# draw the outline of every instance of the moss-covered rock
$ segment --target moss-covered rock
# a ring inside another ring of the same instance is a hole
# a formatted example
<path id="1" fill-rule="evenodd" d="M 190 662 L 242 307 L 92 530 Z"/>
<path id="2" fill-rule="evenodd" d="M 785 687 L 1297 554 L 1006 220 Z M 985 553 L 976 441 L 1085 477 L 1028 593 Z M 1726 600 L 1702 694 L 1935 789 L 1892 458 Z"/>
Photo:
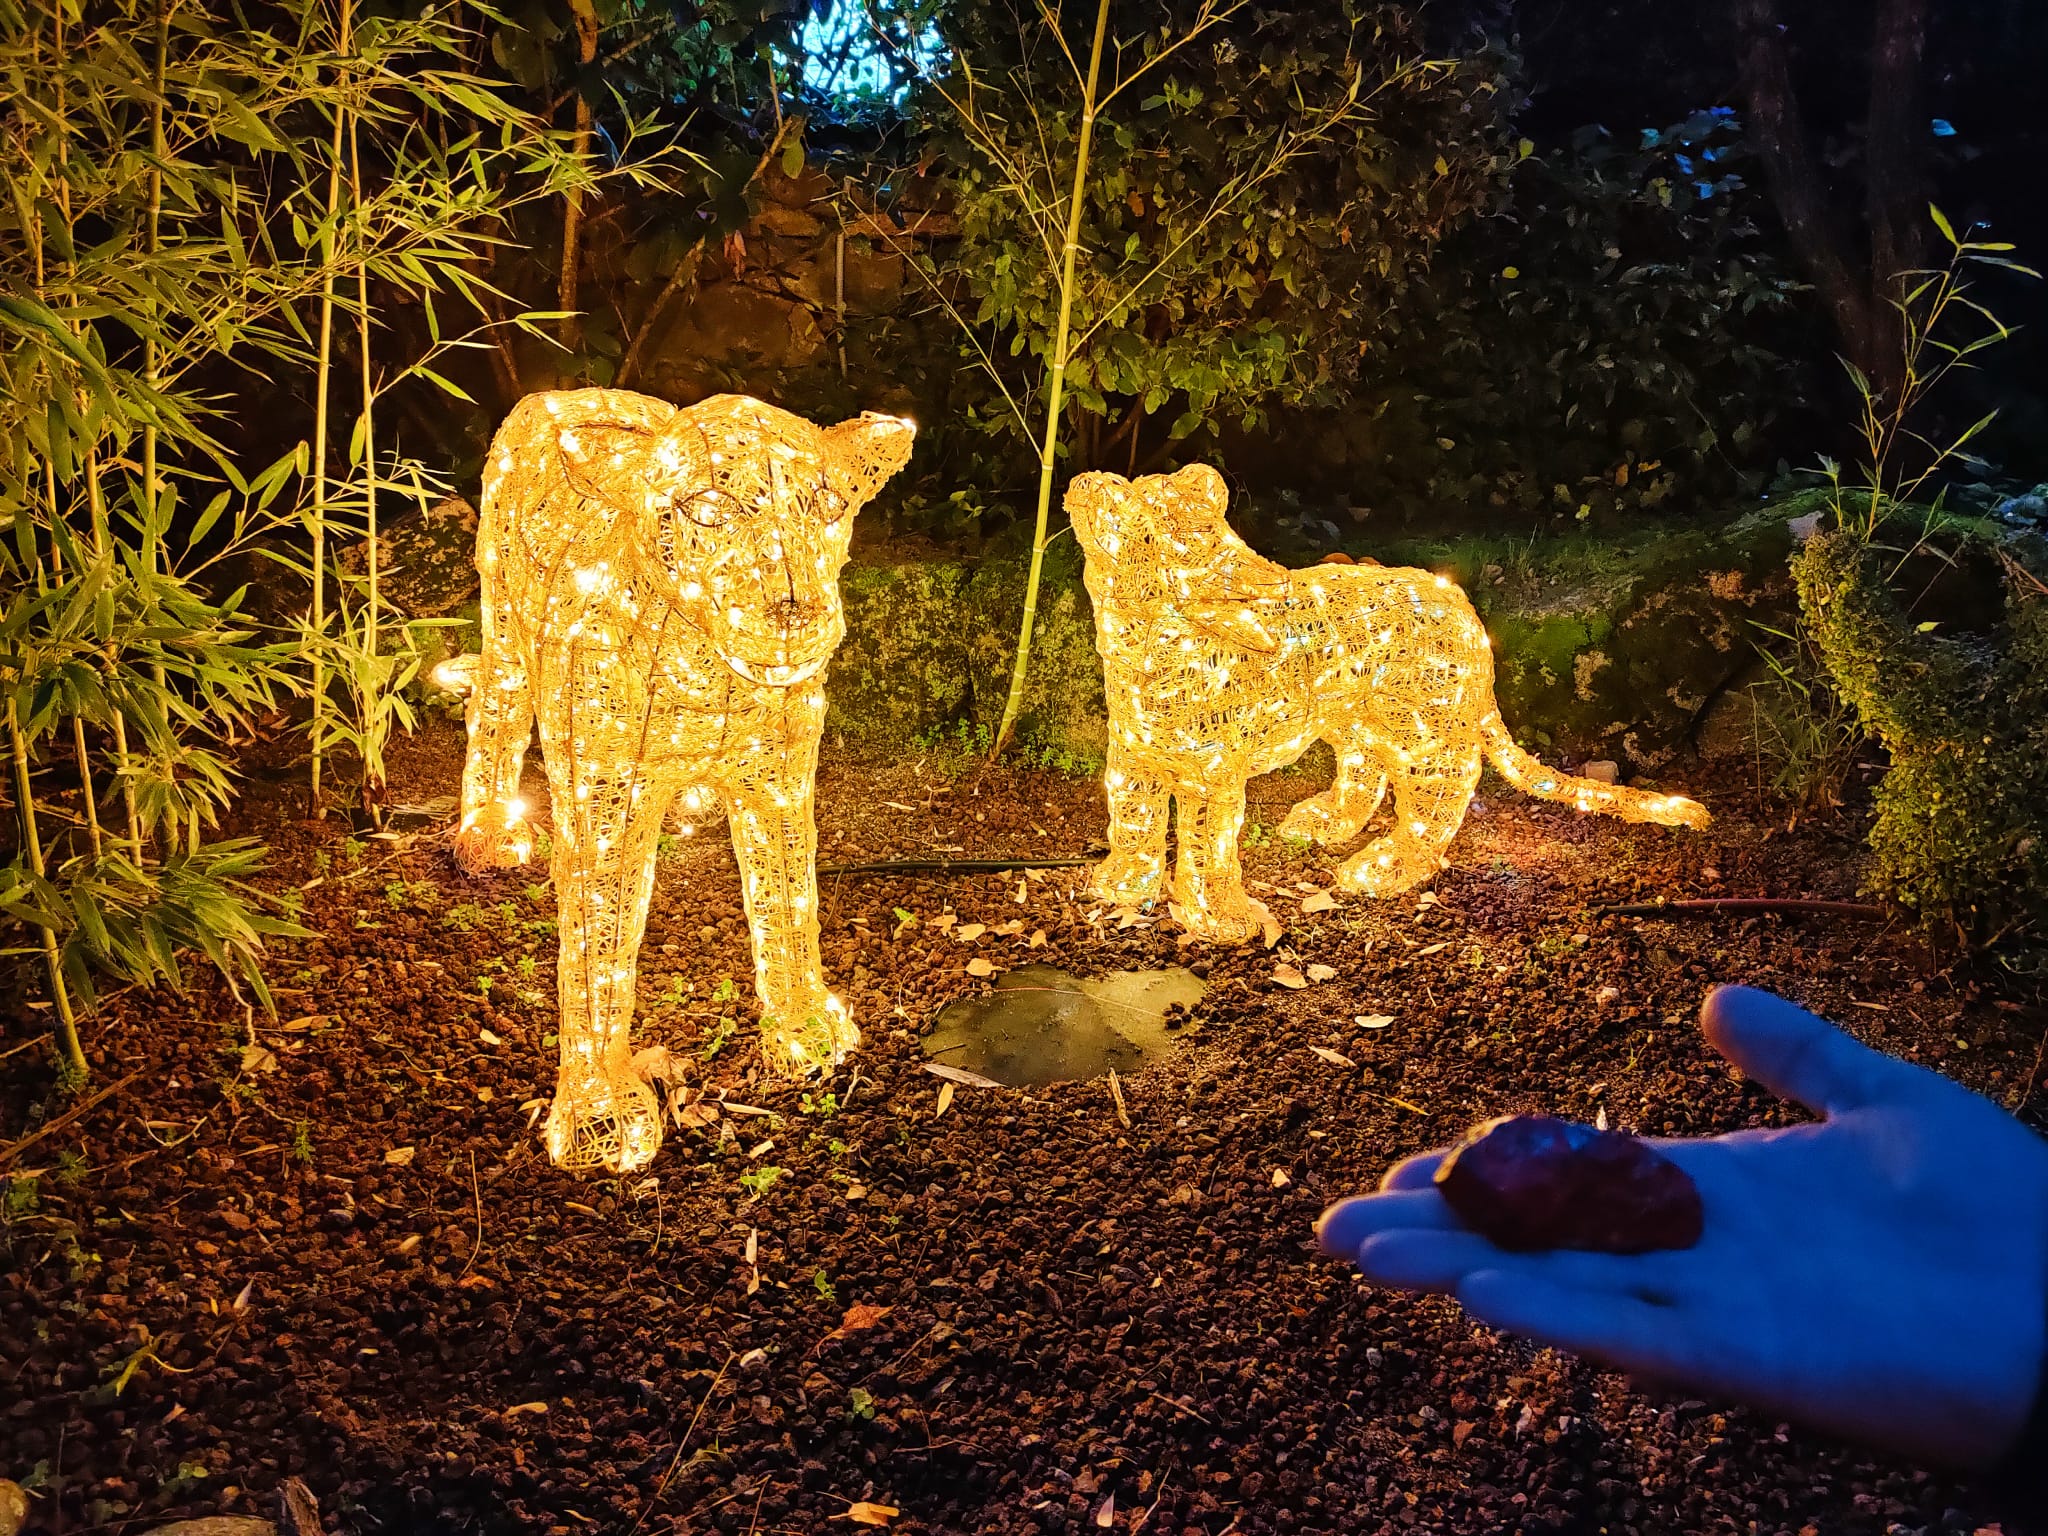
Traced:
<path id="1" fill-rule="evenodd" d="M 847 619 L 847 636 L 834 658 L 827 678 L 828 729 L 850 740 L 871 745 L 899 745 L 965 715 L 968 703 L 970 668 L 970 581 L 967 567 L 957 562 L 924 561 L 890 565 L 852 565 L 843 570 L 840 586 Z"/>
<path id="2" fill-rule="evenodd" d="M 1018 739 L 1073 753 L 1101 754 L 1106 742 L 1106 717 L 1101 664 L 1096 649 L 1092 607 L 1082 580 L 1082 556 L 1071 538 L 1059 538 L 1045 553 Z M 1028 552 L 987 557 L 973 568 L 966 594 L 972 720 L 994 731 L 1001 721 L 1014 662 L 1029 562 Z"/>
<path id="3" fill-rule="evenodd" d="M 1560 539 L 1531 544 L 1492 540 L 1396 546 L 1380 556 L 1390 563 L 1411 563 L 1442 571 L 1465 586 L 1494 640 L 1498 697 L 1510 729 L 1537 746 L 1575 756 L 1613 758 L 1641 768 L 1656 767 L 1689 742 L 1711 704 L 1755 667 L 1764 630 L 1788 628 L 1796 609 L 1788 565 L 1794 542 L 1790 523 L 1813 508 L 1797 498 L 1717 526 L 1655 531 L 1623 541 Z"/>

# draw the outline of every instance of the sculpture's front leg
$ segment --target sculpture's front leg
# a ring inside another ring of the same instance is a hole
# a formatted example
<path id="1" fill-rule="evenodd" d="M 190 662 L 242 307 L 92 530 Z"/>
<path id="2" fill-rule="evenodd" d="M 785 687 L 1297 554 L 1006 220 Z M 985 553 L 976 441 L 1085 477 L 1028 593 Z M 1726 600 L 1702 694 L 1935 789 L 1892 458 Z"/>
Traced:
<path id="1" fill-rule="evenodd" d="M 1113 736 L 1108 749 L 1104 781 L 1109 813 L 1109 856 L 1093 869 L 1088 893 L 1111 904 L 1135 906 L 1156 899 L 1163 890 L 1169 803 L 1167 784 L 1156 771 L 1118 743 Z"/>
<path id="2" fill-rule="evenodd" d="M 823 690 L 784 690 L 745 728 L 762 730 L 760 745 L 735 764 L 722 785 L 752 938 L 758 994 L 763 1008 L 763 1058 L 775 1069 L 801 1074 L 835 1067 L 859 1042 L 859 1032 L 843 1003 L 827 990 L 822 972 L 815 858 L 815 768 L 825 709 Z"/>
<path id="3" fill-rule="evenodd" d="M 633 1071 L 629 1036 L 635 1004 L 638 952 L 644 935 L 664 805 L 634 767 L 608 773 L 579 768 L 567 750 L 548 753 L 554 816 L 553 882 L 558 902 L 559 1075 L 545 1134 L 551 1158 L 564 1168 L 599 1168 L 624 1174 L 651 1161 L 662 1139 L 659 1105 L 650 1086 Z"/>
<path id="4" fill-rule="evenodd" d="M 1174 788 L 1179 808 L 1177 861 L 1172 893 L 1186 927 L 1198 937 L 1224 943 L 1240 943 L 1258 934 L 1263 927 L 1258 911 L 1245 891 L 1240 864 L 1239 838 L 1245 811 L 1245 791 L 1242 779 L 1224 783 L 1211 783 L 1194 790 L 1183 784 Z"/>

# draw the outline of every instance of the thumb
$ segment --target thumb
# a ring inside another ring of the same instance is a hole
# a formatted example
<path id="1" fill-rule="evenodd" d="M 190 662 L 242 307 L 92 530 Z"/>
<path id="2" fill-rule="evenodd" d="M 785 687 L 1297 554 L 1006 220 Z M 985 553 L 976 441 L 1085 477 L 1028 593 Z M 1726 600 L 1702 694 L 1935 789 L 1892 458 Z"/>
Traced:
<path id="1" fill-rule="evenodd" d="M 1841 1029 L 1781 998 L 1761 990 L 1732 985 L 1714 988 L 1702 1007 L 1702 1029 L 1708 1040 L 1723 1057 L 1777 1094 L 1822 1115 L 1849 1110 L 1894 1095 L 1915 1073 L 1907 1065 L 1857 1042 Z"/>

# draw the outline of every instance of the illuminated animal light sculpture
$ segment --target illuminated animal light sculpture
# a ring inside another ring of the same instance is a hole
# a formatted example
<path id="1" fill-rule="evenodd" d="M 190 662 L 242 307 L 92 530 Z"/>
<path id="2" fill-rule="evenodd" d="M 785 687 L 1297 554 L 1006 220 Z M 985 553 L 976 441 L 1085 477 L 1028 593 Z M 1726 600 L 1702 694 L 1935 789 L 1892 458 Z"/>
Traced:
<path id="1" fill-rule="evenodd" d="M 545 1137 L 558 1165 L 626 1171 L 648 1163 L 662 1139 L 658 1103 L 628 1051 L 637 969 L 664 815 L 724 804 L 738 861 L 770 1064 L 799 1072 L 837 1063 L 860 1036 L 822 977 L 816 904 L 814 774 L 826 709 L 821 674 L 846 629 L 837 585 L 855 513 L 908 458 L 915 429 L 907 420 L 870 413 L 826 430 L 749 397 L 721 396 L 684 409 L 624 391 L 593 389 L 528 396 L 499 429 L 485 470 L 477 558 L 482 584 L 483 652 L 451 669 L 468 686 L 469 749 L 454 851 L 469 871 L 525 863 L 534 840 L 518 790 L 524 752 L 537 717 L 552 803 L 552 874 L 559 910 L 560 1069 Z"/>
<path id="2" fill-rule="evenodd" d="M 1373 897 L 1395 894 L 1432 877 L 1461 824 L 1487 757 L 1526 793 L 1637 821 L 1704 826 L 1708 813 L 1693 801 L 1617 787 L 1549 771 L 1513 743 L 1495 705 L 1490 640 L 1460 587 L 1427 571 L 1333 564 L 1293 572 L 1257 555 L 1226 525 L 1227 489 L 1217 470 L 1200 465 L 1132 481 L 1107 473 L 1082 474 L 1071 483 L 1065 502 L 1086 558 L 1085 579 L 1094 607 L 1110 720 L 1106 775 L 1111 853 L 1093 872 L 1092 892 L 1119 905 L 1153 900 L 1165 884 L 1186 925 L 1200 937 L 1237 943 L 1260 931 L 1259 913 L 1243 889 L 1238 846 L 1247 779 L 1292 763 L 1317 739 L 1329 741 L 1338 759 L 1334 786 L 1292 808 L 1280 831 L 1338 846 L 1360 837 L 1391 783 L 1396 808 L 1393 829 L 1341 864 L 1339 885 Z M 1169 797 L 1178 804 L 1178 859 L 1170 885 L 1164 878 Z"/>

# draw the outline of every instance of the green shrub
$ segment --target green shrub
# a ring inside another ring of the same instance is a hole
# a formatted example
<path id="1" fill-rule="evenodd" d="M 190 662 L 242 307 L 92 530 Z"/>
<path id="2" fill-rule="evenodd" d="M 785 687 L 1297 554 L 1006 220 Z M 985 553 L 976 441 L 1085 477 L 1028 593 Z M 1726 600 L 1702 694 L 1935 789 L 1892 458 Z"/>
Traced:
<path id="1" fill-rule="evenodd" d="M 1991 546 L 2004 569 L 2005 610 L 1991 630 L 1949 637 L 1910 620 L 1891 587 L 1897 558 L 1848 530 L 1819 532 L 1793 561 L 1804 621 L 1840 691 L 1891 755 L 1891 769 L 1877 789 L 1868 888 L 1917 913 L 1926 924 L 1978 947 L 2001 943 L 2023 950 L 2048 941 L 2048 585 L 2048 556 Z"/>

